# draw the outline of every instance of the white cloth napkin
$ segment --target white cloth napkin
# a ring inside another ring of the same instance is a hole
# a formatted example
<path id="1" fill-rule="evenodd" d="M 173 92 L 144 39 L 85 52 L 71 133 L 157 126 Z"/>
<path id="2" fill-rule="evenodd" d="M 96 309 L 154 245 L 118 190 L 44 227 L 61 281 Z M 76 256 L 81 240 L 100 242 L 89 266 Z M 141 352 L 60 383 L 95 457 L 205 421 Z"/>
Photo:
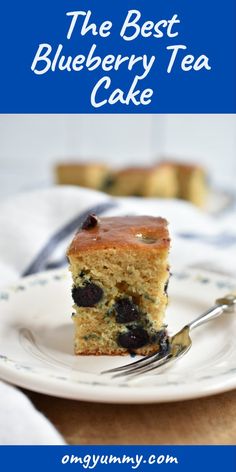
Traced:
<path id="1" fill-rule="evenodd" d="M 0 445 L 61 445 L 65 444 L 62 438 L 51 424 L 41 413 L 36 410 L 30 401 L 20 390 L 0 381 L 0 397 L 1 401 L 0 408 Z"/>
<path id="2" fill-rule="evenodd" d="M 231 275 L 236 277 L 235 251 L 236 243 L 236 213 L 235 209 L 220 216 L 211 216 L 186 202 L 174 200 L 111 198 L 104 194 L 86 189 L 71 187 L 55 187 L 47 189 L 23 194 L 4 201 L 0 205 L 0 286 L 4 286 L 13 281 L 36 265 L 44 268 L 50 264 L 54 265 L 62 260 L 69 241 L 74 233 L 80 216 L 97 208 L 103 215 L 116 215 L 147 214 L 166 217 L 170 224 L 170 230 L 172 238 L 171 261 L 172 270 L 195 266 Z M 0 381 L 0 444 L 62 444 L 63 440 L 48 421 L 41 414 L 37 412 L 27 398 L 18 390 Z M 71 231 L 67 235 L 66 229 L 71 221 L 75 221 Z M 107 210 L 106 204 L 111 205 Z"/>
<path id="3" fill-rule="evenodd" d="M 183 267 L 202 263 L 206 269 L 212 266 L 232 275 L 236 275 L 235 252 L 236 230 L 236 209 L 219 216 L 211 216 L 186 202 L 177 200 L 153 199 L 129 199 L 125 198 L 113 199 L 102 193 L 86 189 L 69 187 L 55 187 L 48 189 L 21 194 L 16 197 L 3 201 L 0 205 L 0 287 L 19 277 L 28 268 L 39 253 L 47 244 L 49 239 L 69 222 L 82 213 L 109 201 L 113 202 L 115 206 L 103 212 L 104 215 L 133 214 L 147 214 L 164 216 L 169 221 L 172 240 L 171 261 L 173 266 Z M 74 230 L 52 252 L 51 258 L 56 260 L 62 256 Z M 186 237 L 178 237 L 183 234 Z"/>

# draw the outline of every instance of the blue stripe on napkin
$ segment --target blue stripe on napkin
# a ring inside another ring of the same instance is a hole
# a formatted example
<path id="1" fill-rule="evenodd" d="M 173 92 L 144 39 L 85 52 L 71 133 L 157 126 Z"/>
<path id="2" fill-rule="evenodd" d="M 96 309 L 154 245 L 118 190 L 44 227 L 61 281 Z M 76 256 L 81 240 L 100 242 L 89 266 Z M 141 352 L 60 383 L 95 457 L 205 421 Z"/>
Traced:
<path id="1" fill-rule="evenodd" d="M 47 264 L 49 258 L 58 245 L 60 243 L 79 228 L 88 215 L 88 214 L 95 213 L 96 215 L 100 215 L 109 209 L 110 209 L 118 205 L 113 201 L 108 201 L 88 209 L 78 215 L 72 220 L 54 234 L 48 241 L 33 261 L 23 273 L 22 276 L 26 276 L 45 270 L 65 265 L 66 261 L 66 256 L 58 262 L 50 264 L 50 263 Z"/>

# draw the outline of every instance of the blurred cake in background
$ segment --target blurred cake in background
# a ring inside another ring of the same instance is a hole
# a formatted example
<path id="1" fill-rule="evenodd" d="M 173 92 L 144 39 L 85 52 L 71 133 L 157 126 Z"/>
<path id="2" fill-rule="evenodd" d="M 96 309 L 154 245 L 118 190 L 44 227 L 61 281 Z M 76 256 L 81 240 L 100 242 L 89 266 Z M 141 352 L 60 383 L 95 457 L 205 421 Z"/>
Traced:
<path id="1" fill-rule="evenodd" d="M 147 171 L 146 168 L 138 167 L 126 167 L 128 168 L 121 169 L 113 172 L 112 179 L 111 177 L 110 185 L 106 187 L 105 191 L 110 194 L 116 196 L 142 196 L 142 183 L 146 176 Z"/>
<path id="2" fill-rule="evenodd" d="M 103 190 L 104 183 L 107 179 L 109 174 L 109 168 L 105 164 L 89 162 L 90 163 L 80 162 L 67 162 L 63 163 L 59 163 L 55 168 L 56 180 L 58 184 L 69 185 L 76 185 L 89 188 Z"/>
<path id="3" fill-rule="evenodd" d="M 178 198 L 180 198 L 191 202 L 197 206 L 204 207 L 206 202 L 207 192 L 207 176 L 205 170 L 201 167 L 197 165 L 191 164 L 186 164 L 178 162 L 172 164 L 176 167 L 178 182 Z"/>
<path id="4" fill-rule="evenodd" d="M 165 161 L 158 163 L 149 169 L 149 177 L 144 183 L 144 196 L 148 197 L 152 197 L 173 198 L 177 197 L 178 189 L 178 184 L 175 170 L 172 165 Z"/>
<path id="5" fill-rule="evenodd" d="M 168 164 L 163 163 L 148 167 L 128 167 L 118 171 L 113 174 L 113 182 L 107 190 L 108 194 L 119 196 L 130 196 L 153 197 L 173 198 L 177 196 L 177 179 L 175 170 Z"/>
<path id="6" fill-rule="evenodd" d="M 114 196 L 133 196 L 144 197 L 177 198 L 186 200 L 200 207 L 204 207 L 207 195 L 207 179 L 205 170 L 197 164 L 192 164 L 171 160 L 163 160 L 151 166 L 139 166 L 127 167 L 117 170 L 110 168 L 106 165 L 101 163 L 85 163 L 81 162 L 73 163 L 62 163 L 57 165 L 55 169 L 56 179 L 57 183 L 67 185 L 76 185 L 90 188 L 102 191 Z"/>

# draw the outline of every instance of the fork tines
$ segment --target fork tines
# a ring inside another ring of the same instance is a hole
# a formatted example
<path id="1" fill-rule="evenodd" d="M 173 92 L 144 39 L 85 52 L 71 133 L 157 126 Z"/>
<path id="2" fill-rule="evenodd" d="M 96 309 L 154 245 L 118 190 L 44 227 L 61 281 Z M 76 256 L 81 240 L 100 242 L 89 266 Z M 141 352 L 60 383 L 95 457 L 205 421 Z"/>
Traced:
<path id="1" fill-rule="evenodd" d="M 122 376 L 139 374 L 147 372 L 152 370 L 158 366 L 160 366 L 165 363 L 170 355 L 168 351 L 159 351 L 152 354 L 132 363 L 128 364 L 112 369 L 107 370 L 102 372 L 103 375 L 108 373 L 115 374 L 113 378 L 121 377 Z"/>

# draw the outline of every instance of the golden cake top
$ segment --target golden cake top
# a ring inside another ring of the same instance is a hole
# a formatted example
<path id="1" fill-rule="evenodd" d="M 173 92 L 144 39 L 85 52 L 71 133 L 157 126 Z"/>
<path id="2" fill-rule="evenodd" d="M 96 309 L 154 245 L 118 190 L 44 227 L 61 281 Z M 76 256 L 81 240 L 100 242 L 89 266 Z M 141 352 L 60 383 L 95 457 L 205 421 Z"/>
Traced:
<path id="1" fill-rule="evenodd" d="M 139 175 L 141 176 L 145 174 L 151 174 L 155 171 L 164 166 L 169 167 L 170 167 L 170 164 L 168 163 L 164 163 L 164 162 L 160 164 L 155 164 L 147 166 L 143 166 L 129 167 L 124 168 L 117 171 L 116 170 L 116 175 L 121 176 L 121 177 L 126 175 L 128 176 Z"/>
<path id="2" fill-rule="evenodd" d="M 123 168 L 116 171 L 114 175 L 122 177 L 125 176 L 132 177 L 133 175 L 136 176 L 140 176 L 145 175 L 152 174 L 157 171 L 157 173 L 160 169 L 167 168 L 174 169 L 175 171 L 176 163 L 169 161 L 161 161 L 156 163 L 155 163 L 148 166 L 136 166 Z M 186 167 L 185 164 L 182 166 Z M 177 165 L 179 165 L 178 162 Z"/>
<path id="3" fill-rule="evenodd" d="M 56 170 L 64 170 L 69 168 L 71 170 L 80 170 L 99 169 L 107 169 L 108 167 L 106 164 L 98 162 L 92 162 L 94 161 L 89 162 L 77 161 L 70 161 L 66 162 L 67 161 L 59 163 L 56 166 Z"/>
<path id="4" fill-rule="evenodd" d="M 167 166 L 174 167 L 174 168 L 188 172 L 192 172 L 196 170 L 204 173 L 204 169 L 203 168 L 200 164 L 191 162 L 186 162 L 180 161 L 178 160 L 174 161 L 167 159 L 169 160 L 164 160 L 159 162 L 157 165 L 162 166 Z"/>
<path id="5" fill-rule="evenodd" d="M 68 250 L 68 256 L 75 256 L 82 251 L 102 249 L 121 248 L 134 249 L 146 251 L 155 250 L 160 250 L 168 249 L 170 244 L 167 221 L 161 217 L 143 216 L 106 217 L 99 219 L 94 215 L 89 215 L 83 224 L 81 228 L 76 234 Z"/>
<path id="6" fill-rule="evenodd" d="M 120 169 L 119 168 L 116 172 L 116 175 L 122 176 L 125 175 L 139 174 L 148 173 L 152 170 L 152 167 L 148 166 L 134 166 L 132 167 L 127 167 Z"/>

